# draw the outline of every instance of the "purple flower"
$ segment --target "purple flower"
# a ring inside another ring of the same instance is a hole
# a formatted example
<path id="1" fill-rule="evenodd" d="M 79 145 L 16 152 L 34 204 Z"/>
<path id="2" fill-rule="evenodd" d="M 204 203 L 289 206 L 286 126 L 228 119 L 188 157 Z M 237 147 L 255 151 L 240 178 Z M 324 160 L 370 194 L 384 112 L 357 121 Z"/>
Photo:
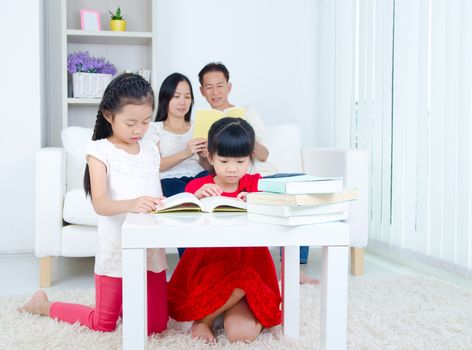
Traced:
<path id="1" fill-rule="evenodd" d="M 83 52 L 79 51 L 68 55 L 67 60 L 67 69 L 70 74 L 81 72 L 95 73 L 108 74 L 114 75 L 117 71 L 116 67 L 110 62 L 106 61 L 104 57 L 96 58 L 89 55 L 88 51 Z"/>

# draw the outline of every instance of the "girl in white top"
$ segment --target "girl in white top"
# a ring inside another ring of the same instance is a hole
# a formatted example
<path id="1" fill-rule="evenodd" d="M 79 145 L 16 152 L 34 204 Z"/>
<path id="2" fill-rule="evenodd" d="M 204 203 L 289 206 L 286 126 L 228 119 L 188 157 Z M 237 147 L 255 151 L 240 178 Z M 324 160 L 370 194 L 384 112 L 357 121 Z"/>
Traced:
<path id="1" fill-rule="evenodd" d="M 95 264 L 96 307 L 57 302 L 50 302 L 43 290 L 37 291 L 22 310 L 58 319 L 73 324 L 77 322 L 92 329 L 102 331 L 113 331 L 120 316 L 122 305 L 121 228 L 126 212 L 147 213 L 153 211 L 162 198 L 162 194 L 159 176 L 160 157 L 156 143 L 140 140 L 149 127 L 154 107 L 154 95 L 150 84 L 140 76 L 135 74 L 122 74 L 114 79 L 106 89 L 98 111 L 93 137 L 87 146 L 87 165 L 84 177 L 84 186 L 86 194 L 91 196 L 95 211 L 99 214 L 98 237 Z M 147 257 L 148 317 L 148 334 L 161 332 L 166 329 L 168 320 L 167 303 L 167 291 L 165 270 L 167 266 L 164 249 L 148 249 Z"/>
<path id="2" fill-rule="evenodd" d="M 164 80 L 159 91 L 157 117 L 146 135 L 146 139 L 154 140 L 159 139 L 158 143 L 161 155 L 160 174 L 162 187 L 164 196 L 168 197 L 184 191 L 187 183 L 194 178 L 208 175 L 205 167 L 210 167 L 205 155 L 206 149 L 206 139 L 192 137 L 193 126 L 190 120 L 194 97 L 191 83 L 187 77 L 179 73 L 173 73 Z"/>

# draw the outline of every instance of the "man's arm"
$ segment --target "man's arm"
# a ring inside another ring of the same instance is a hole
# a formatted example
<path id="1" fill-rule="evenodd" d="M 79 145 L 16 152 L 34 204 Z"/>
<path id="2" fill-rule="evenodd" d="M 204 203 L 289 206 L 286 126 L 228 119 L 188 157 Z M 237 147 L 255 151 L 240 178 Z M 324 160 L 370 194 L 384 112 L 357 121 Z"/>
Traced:
<path id="1" fill-rule="evenodd" d="M 256 141 L 255 144 L 254 154 L 256 159 L 260 161 L 265 162 L 267 159 L 269 155 L 269 151 L 268 150 L 265 146 L 260 143 Z"/>

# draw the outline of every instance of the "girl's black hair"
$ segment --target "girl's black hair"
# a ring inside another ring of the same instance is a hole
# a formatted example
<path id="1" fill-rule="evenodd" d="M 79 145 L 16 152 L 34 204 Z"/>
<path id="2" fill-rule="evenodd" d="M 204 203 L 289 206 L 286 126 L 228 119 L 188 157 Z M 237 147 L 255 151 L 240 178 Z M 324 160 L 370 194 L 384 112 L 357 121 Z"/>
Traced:
<path id="1" fill-rule="evenodd" d="M 124 73 L 114 78 L 105 89 L 97 114 L 92 140 L 100 140 L 113 135 L 111 124 L 105 118 L 105 112 L 113 118 L 125 105 L 134 104 L 134 105 L 151 104 L 153 111 L 155 106 L 154 99 L 154 94 L 151 86 L 141 75 L 130 73 Z M 86 194 L 92 196 L 91 191 L 89 168 L 87 163 L 85 170 L 83 183 Z"/>
<path id="2" fill-rule="evenodd" d="M 189 110 L 185 115 L 185 121 L 189 122 L 191 117 L 192 107 L 194 103 L 194 96 L 191 82 L 186 76 L 180 73 L 174 73 L 165 78 L 159 91 L 158 102 L 158 107 L 155 122 L 166 120 L 168 115 L 168 107 L 171 100 L 173 98 L 178 84 L 183 81 L 187 82 L 189 86 L 191 95 L 191 104 Z"/>
<path id="3" fill-rule="evenodd" d="M 255 133 L 253 128 L 248 122 L 241 118 L 226 117 L 219 120 L 212 124 L 208 134 L 208 152 L 210 157 L 216 154 L 222 157 L 244 157 L 249 156 L 252 160 L 255 144 Z"/>

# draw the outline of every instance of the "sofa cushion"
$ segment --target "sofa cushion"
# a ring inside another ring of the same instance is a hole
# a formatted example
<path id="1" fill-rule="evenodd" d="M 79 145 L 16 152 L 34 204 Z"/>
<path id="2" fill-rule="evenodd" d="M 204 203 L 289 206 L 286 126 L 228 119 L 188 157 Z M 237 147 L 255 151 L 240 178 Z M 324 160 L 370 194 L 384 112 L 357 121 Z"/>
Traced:
<path id="1" fill-rule="evenodd" d="M 277 168 L 279 172 L 302 172 L 303 170 L 301 154 L 301 130 L 299 126 L 292 124 L 280 124 L 278 125 L 267 126 L 267 146 L 269 150 L 269 155 L 268 162 L 272 163 Z"/>
<path id="2" fill-rule="evenodd" d="M 69 190 L 65 195 L 64 199 L 63 214 L 63 218 L 65 222 L 72 224 L 94 226 L 98 225 L 98 216 L 95 212 L 92 205 L 90 198 L 85 196 L 85 191 L 80 188 L 79 189 Z"/>
<path id="3" fill-rule="evenodd" d="M 61 256 L 72 257 L 88 257 L 95 256 L 97 243 L 97 231 L 96 227 L 81 225 L 68 225 L 62 228 Z"/>
<path id="4" fill-rule="evenodd" d="M 64 149 L 66 150 L 66 189 L 69 190 L 83 187 L 83 178 L 86 162 L 85 154 L 88 141 L 92 139 L 93 129 L 73 126 L 65 129 L 61 132 L 61 137 Z"/>

